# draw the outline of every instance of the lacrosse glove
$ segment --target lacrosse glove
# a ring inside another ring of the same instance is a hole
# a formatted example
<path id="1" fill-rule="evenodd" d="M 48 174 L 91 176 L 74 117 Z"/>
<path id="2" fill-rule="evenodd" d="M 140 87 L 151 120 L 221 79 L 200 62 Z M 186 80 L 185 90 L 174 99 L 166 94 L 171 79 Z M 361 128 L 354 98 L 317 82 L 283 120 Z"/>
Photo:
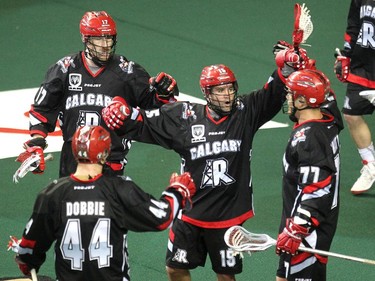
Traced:
<path id="1" fill-rule="evenodd" d="M 173 190 L 178 192 L 182 197 L 182 206 L 185 207 L 188 201 L 192 206 L 191 196 L 192 198 L 196 192 L 196 187 L 194 182 L 190 174 L 191 173 L 186 172 L 180 175 L 176 174 L 178 173 L 173 173 L 170 178 L 170 183 L 166 190 Z"/>
<path id="2" fill-rule="evenodd" d="M 276 244 L 276 252 L 279 256 L 283 252 L 288 254 L 295 255 L 298 251 L 298 249 L 302 241 L 302 239 L 309 235 L 309 229 L 301 225 L 295 223 L 293 219 L 287 218 L 286 225 L 282 232 L 278 236 Z"/>
<path id="3" fill-rule="evenodd" d="M 339 81 L 343 82 L 347 82 L 347 80 L 350 70 L 350 64 L 351 58 L 350 60 L 351 53 L 351 49 L 349 48 L 345 48 L 341 50 L 337 48 L 336 49 L 334 55 L 336 59 L 334 65 L 334 72 Z"/>
<path id="4" fill-rule="evenodd" d="M 109 129 L 113 130 L 118 129 L 123 125 L 123 121 L 129 118 L 131 112 L 131 108 L 123 98 L 119 96 L 115 96 L 117 97 L 114 97 L 110 104 L 106 107 L 102 109 L 102 116 L 105 123 Z"/>
<path id="5" fill-rule="evenodd" d="M 163 103 L 172 103 L 176 101 L 175 97 L 179 95 L 179 91 L 176 80 L 170 75 L 163 72 L 161 72 L 155 77 L 151 77 L 149 80 L 150 86 L 150 90 L 151 92 L 155 91 L 156 93 L 156 98 Z"/>
<path id="6" fill-rule="evenodd" d="M 42 147 L 38 146 L 27 147 L 26 145 L 26 151 L 22 153 L 17 157 L 16 161 L 20 162 L 22 163 L 20 167 L 15 173 L 13 176 L 13 181 L 18 184 L 19 179 L 22 178 L 30 171 L 35 174 L 41 174 L 44 172 L 45 168 L 45 162 L 44 155 Z"/>

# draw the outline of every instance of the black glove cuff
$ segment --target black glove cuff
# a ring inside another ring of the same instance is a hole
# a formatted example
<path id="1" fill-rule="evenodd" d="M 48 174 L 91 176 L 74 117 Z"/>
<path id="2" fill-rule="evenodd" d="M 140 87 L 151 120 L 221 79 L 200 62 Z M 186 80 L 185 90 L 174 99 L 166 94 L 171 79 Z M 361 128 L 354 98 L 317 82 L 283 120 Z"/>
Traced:
<path id="1" fill-rule="evenodd" d="M 33 138 L 26 142 L 26 145 L 30 147 L 38 146 L 42 148 L 43 150 L 47 147 L 47 143 L 45 139 L 46 138 L 38 137 L 37 138 Z"/>

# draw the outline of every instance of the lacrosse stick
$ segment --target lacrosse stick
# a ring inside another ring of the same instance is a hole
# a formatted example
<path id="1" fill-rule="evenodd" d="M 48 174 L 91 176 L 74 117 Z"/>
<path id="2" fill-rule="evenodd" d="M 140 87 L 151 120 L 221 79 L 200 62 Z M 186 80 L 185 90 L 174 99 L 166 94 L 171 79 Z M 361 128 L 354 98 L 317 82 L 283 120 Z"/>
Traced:
<path id="1" fill-rule="evenodd" d="M 293 32 L 292 37 L 293 44 L 296 50 L 300 46 L 298 45 L 305 43 L 313 31 L 313 23 L 312 23 L 309 9 L 304 5 L 306 4 L 299 5 L 301 4 L 296 3 L 294 7 L 294 28 Z"/>
<path id="2" fill-rule="evenodd" d="M 14 183 L 18 183 L 20 178 L 23 178 L 28 172 L 33 171 L 39 166 L 40 160 L 40 156 L 37 154 L 32 154 L 32 155 L 23 161 L 21 165 L 14 174 L 13 177 L 13 181 Z M 53 154 L 50 153 L 44 157 L 44 161 L 51 161 L 54 159 Z"/>
<path id="3" fill-rule="evenodd" d="M 22 240 L 23 239 L 18 239 L 14 236 L 10 236 L 10 241 L 8 242 L 8 246 L 7 251 L 13 250 L 11 251 L 15 253 L 19 253 L 20 244 Z M 38 280 L 35 268 L 32 268 L 30 271 L 31 276 L 32 280 L 33 281 L 38 281 Z"/>
<path id="4" fill-rule="evenodd" d="M 227 230 L 224 236 L 225 243 L 233 250 L 238 253 L 245 252 L 253 252 L 262 251 L 267 249 L 272 246 L 276 246 L 276 240 L 266 234 L 258 234 L 252 233 L 248 231 L 244 228 L 240 226 L 233 226 Z M 329 256 L 363 263 L 373 265 L 375 265 L 375 260 L 366 259 L 350 256 L 340 254 L 311 248 L 307 248 L 301 245 L 298 249 L 301 251 L 313 254 L 317 254 L 329 257 Z"/>
<path id="5" fill-rule="evenodd" d="M 36 275 L 36 271 L 33 267 L 33 270 L 32 268 L 30 272 L 31 274 L 32 281 L 38 281 L 37 274 Z"/>

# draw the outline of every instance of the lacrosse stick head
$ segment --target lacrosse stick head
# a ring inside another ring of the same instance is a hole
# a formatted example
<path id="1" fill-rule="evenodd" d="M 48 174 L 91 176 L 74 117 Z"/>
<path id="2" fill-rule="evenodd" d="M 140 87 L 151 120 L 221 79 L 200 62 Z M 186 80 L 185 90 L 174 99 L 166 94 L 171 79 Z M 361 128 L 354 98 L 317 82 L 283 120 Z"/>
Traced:
<path id="1" fill-rule="evenodd" d="M 43 154 L 33 153 L 28 152 L 24 152 L 15 160 L 23 163 L 21 165 L 13 175 L 13 181 L 14 183 L 18 183 L 20 178 L 22 178 L 29 172 L 36 170 L 43 160 L 43 164 L 44 162 L 44 158 L 42 161 Z"/>
<path id="2" fill-rule="evenodd" d="M 312 23 L 309 9 L 304 5 L 306 4 L 299 5 L 301 4 L 296 3 L 294 7 L 294 28 L 292 38 L 294 46 L 294 47 L 298 47 L 300 44 L 305 43 L 311 34 L 313 30 L 313 23 Z"/>
<path id="3" fill-rule="evenodd" d="M 226 232 L 224 236 L 225 243 L 229 247 L 236 252 L 254 252 L 263 251 L 276 244 L 276 240 L 275 240 L 266 234 L 258 234 L 252 233 L 248 231 L 244 228 L 240 226 L 231 226 Z"/>

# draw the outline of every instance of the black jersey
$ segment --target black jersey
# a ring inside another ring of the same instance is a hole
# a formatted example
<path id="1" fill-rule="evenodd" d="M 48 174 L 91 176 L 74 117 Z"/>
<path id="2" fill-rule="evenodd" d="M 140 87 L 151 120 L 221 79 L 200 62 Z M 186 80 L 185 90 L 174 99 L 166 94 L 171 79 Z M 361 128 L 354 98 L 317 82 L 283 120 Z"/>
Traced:
<path id="1" fill-rule="evenodd" d="M 52 183 L 40 192 L 35 203 L 32 215 L 25 229 L 19 251 L 20 258 L 30 266 L 38 269 L 45 260 L 47 251 L 55 240 L 55 269 L 58 280 L 117 281 L 129 280 L 129 271 L 127 247 L 127 236 L 128 230 L 141 232 L 148 231 L 159 231 L 167 228 L 171 223 L 179 207 L 181 196 L 177 191 L 167 189 L 159 200 L 146 193 L 130 180 L 124 177 L 108 177 L 100 175 L 89 181 L 81 181 L 73 176 L 61 178 Z"/>
<path id="2" fill-rule="evenodd" d="M 192 208 L 183 211 L 182 220 L 201 227 L 210 228 L 223 228 L 242 223 L 253 216 L 253 191 L 251 179 L 250 164 L 253 139 L 255 134 L 260 127 L 275 116 L 281 108 L 285 97 L 285 86 L 280 74 L 275 72 L 263 88 L 238 98 L 235 110 L 229 115 L 215 121 L 208 112 L 206 105 L 186 102 L 179 102 L 162 106 L 160 110 L 146 111 L 133 109 L 132 119 L 125 120 L 124 125 L 117 133 L 138 141 L 161 145 L 165 148 L 175 150 L 182 157 L 182 170 L 191 174 L 197 187 L 197 193 L 192 197 L 193 204 Z"/>
<path id="3" fill-rule="evenodd" d="M 342 129 L 342 120 L 336 101 L 330 101 L 335 105 L 322 109 L 324 119 L 318 120 L 312 120 L 299 124 L 295 125 L 289 139 L 283 159 L 283 184 L 282 188 L 283 208 L 281 222 L 279 231 L 281 233 L 285 226 L 286 219 L 295 216 L 299 213 L 303 213 L 301 209 L 311 212 L 312 227 L 313 231 L 308 237 L 302 240 L 306 247 L 314 248 L 328 251 L 335 233 L 338 219 L 339 205 L 340 150 L 339 133 Z M 292 257 L 291 264 L 291 272 L 299 271 L 313 263 L 317 257 L 321 262 L 326 263 L 327 259 L 320 256 L 314 256 L 304 253 Z M 335 114 L 331 116 L 331 112 Z"/>
<path id="4" fill-rule="evenodd" d="M 30 134 L 38 133 L 45 136 L 55 130 L 57 119 L 61 127 L 64 141 L 68 144 L 64 146 L 63 150 L 71 150 L 71 139 L 78 126 L 89 125 L 100 125 L 107 129 L 105 122 L 101 121 L 101 110 L 110 103 L 114 96 L 120 96 L 127 100 L 130 105 L 147 109 L 159 107 L 162 103 L 155 98 L 155 91 L 150 92 L 149 80 L 150 76 L 140 65 L 121 56 L 115 55 L 108 65 L 102 67 L 94 74 L 87 65 L 82 52 L 63 58 L 49 68 L 44 81 L 36 94 L 30 113 Z M 108 159 L 109 162 L 123 163 L 129 147 L 128 143 L 109 130 L 111 134 L 112 143 L 110 155 Z M 66 171 L 60 172 L 60 176 L 67 176 L 75 171 L 75 165 L 69 165 Z M 70 151 L 63 151 L 66 160 L 75 163 Z"/>
<path id="5" fill-rule="evenodd" d="M 358 84 L 370 88 L 375 88 L 375 2 L 372 0 L 352 0 L 349 11 L 347 21 L 347 25 L 345 37 L 345 41 L 350 45 L 352 52 L 350 56 L 351 58 L 350 72 L 347 81 Z"/>

